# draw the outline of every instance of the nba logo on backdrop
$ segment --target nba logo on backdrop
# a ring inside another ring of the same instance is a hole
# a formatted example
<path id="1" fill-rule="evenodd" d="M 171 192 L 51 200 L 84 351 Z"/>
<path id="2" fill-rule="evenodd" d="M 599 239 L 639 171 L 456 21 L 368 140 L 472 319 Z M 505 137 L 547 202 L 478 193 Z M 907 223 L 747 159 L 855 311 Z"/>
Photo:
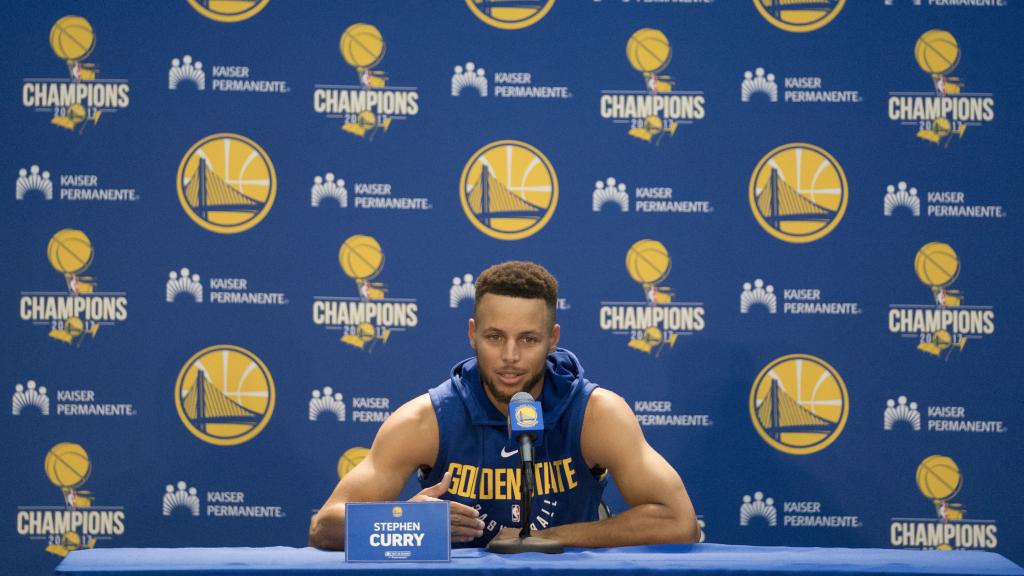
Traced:
<path id="1" fill-rule="evenodd" d="M 419 93 L 415 87 L 391 86 L 389 75 L 378 67 L 385 55 L 386 45 L 383 35 L 377 27 L 366 23 L 356 23 L 345 29 L 340 38 L 339 47 L 343 60 L 354 69 L 359 85 L 333 84 L 316 84 L 313 94 L 313 107 L 315 112 L 328 118 L 342 120 L 341 130 L 362 139 L 372 141 L 379 133 L 388 131 L 395 120 L 404 120 L 419 113 Z"/>
<path id="2" fill-rule="evenodd" d="M 60 18 L 51 28 L 49 40 L 51 50 L 55 56 L 66 64 L 68 79 L 25 79 L 22 88 L 22 106 L 51 115 L 50 123 L 66 130 L 81 133 L 90 125 L 96 125 L 102 116 L 128 107 L 130 86 L 125 80 L 103 80 L 95 63 L 87 61 L 96 47 L 97 39 L 91 23 L 85 17 L 70 15 Z"/>
<path id="3" fill-rule="evenodd" d="M 680 336 L 688 336 L 705 329 L 705 310 L 702 302 L 673 302 L 675 294 L 672 288 L 663 284 L 670 272 L 672 261 L 667 249 L 660 241 L 645 238 L 633 244 L 626 253 L 626 270 L 632 280 L 637 283 L 644 296 L 645 301 L 603 301 L 599 310 L 599 325 L 601 330 L 625 337 L 629 348 L 655 357 L 659 357 L 665 348 L 674 348 Z"/>
<path id="4" fill-rule="evenodd" d="M 995 332 L 995 310 L 990 306 L 968 304 L 967 295 L 953 286 L 961 271 L 961 263 L 958 255 L 950 245 L 942 242 L 931 242 L 921 247 L 915 256 L 913 267 L 918 280 L 931 290 L 932 304 L 891 304 L 888 314 L 888 328 L 891 333 L 917 341 L 917 350 L 930 356 L 945 360 L 955 352 L 963 352 L 970 339 L 978 340 Z"/>
<path id="5" fill-rule="evenodd" d="M 809 32 L 817 30 L 825 26 L 834 20 L 843 8 L 846 0 L 753 0 L 755 7 L 762 17 L 774 26 L 780 29 L 791 32 Z"/>
<path id="6" fill-rule="evenodd" d="M 961 77 L 952 75 L 961 62 L 961 47 L 953 34 L 944 30 L 934 29 L 923 33 L 917 40 L 914 47 L 914 57 L 920 70 L 930 77 L 932 88 L 931 92 L 890 92 L 888 102 L 888 115 L 890 120 L 916 129 L 916 134 L 919 139 L 936 145 L 949 146 L 952 141 L 962 139 L 969 128 L 979 127 L 995 119 L 995 99 L 991 93 L 974 93 L 966 91 L 967 84 Z"/>

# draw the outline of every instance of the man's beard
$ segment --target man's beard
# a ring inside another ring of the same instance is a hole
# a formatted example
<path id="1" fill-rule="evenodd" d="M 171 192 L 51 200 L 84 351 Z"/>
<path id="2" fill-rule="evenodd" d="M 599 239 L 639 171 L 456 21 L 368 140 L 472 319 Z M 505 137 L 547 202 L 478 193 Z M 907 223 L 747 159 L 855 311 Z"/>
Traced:
<path id="1" fill-rule="evenodd" d="M 545 370 L 541 371 L 525 382 L 519 389 L 509 394 L 502 393 L 487 376 L 481 373 L 480 378 L 484 386 L 495 400 L 502 404 L 508 405 L 515 394 L 519 392 L 526 392 L 532 394 L 543 380 L 545 376 Z"/>

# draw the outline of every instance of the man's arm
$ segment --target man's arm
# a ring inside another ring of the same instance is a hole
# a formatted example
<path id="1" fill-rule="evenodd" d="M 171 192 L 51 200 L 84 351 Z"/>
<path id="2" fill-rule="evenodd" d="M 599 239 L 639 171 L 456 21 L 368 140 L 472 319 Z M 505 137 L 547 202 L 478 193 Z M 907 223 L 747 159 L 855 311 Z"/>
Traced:
<path id="1" fill-rule="evenodd" d="M 421 465 L 434 465 L 438 453 L 439 441 L 438 425 L 429 396 L 425 394 L 406 403 L 393 413 L 381 426 L 366 458 L 341 479 L 326 502 L 312 520 L 309 533 L 309 544 L 317 548 L 332 550 L 342 550 L 344 546 L 345 504 L 351 502 L 392 501 L 397 499 L 409 476 Z M 451 506 L 452 538 L 454 542 L 471 540 L 484 526 L 476 509 L 454 502 Z M 448 490 L 452 478 L 447 472 L 440 483 L 422 491 L 410 500 L 436 500 Z"/>
<path id="2" fill-rule="evenodd" d="M 558 541 L 567 546 L 580 547 L 608 547 L 668 543 L 692 543 L 699 539 L 700 532 L 692 504 L 680 477 L 668 462 L 647 443 L 633 412 L 621 397 L 599 387 L 592 392 L 585 414 L 581 437 L 581 448 L 588 467 L 599 466 L 607 469 L 630 507 L 622 513 L 604 520 L 558 526 L 538 532 L 538 536 Z"/>

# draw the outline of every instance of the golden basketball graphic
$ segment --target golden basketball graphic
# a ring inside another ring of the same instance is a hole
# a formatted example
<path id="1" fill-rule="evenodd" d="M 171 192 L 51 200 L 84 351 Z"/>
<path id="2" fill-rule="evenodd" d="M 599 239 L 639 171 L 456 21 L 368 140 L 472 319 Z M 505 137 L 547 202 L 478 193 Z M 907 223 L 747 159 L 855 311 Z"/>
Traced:
<path id="1" fill-rule="evenodd" d="M 340 458 L 338 462 L 337 468 L 339 479 L 343 478 L 347 474 L 366 458 L 369 453 L 369 449 L 364 447 L 354 447 L 345 451 Z"/>
<path id="2" fill-rule="evenodd" d="M 749 412 L 754 426 L 760 437 L 772 447 L 784 453 L 802 455 L 818 452 L 830 445 L 843 431 L 849 412 L 849 400 L 845 384 L 836 370 L 822 359 L 807 354 L 792 354 L 777 359 L 765 366 L 754 381 L 749 398 Z"/>
<path id="3" fill-rule="evenodd" d="M 509 30 L 516 30 L 528 27 L 541 20 L 553 7 L 555 0 L 517 0 L 513 2 L 506 0 L 466 0 L 466 4 L 476 17 L 492 27 Z"/>
<path id="4" fill-rule="evenodd" d="M 95 36 L 92 26 L 84 17 L 69 15 L 61 18 L 51 27 L 50 38 L 50 46 L 57 57 L 68 62 L 74 62 L 84 59 L 90 55 L 95 46 Z"/>
<path id="5" fill-rule="evenodd" d="M 517 240 L 531 236 L 541 230 L 553 216 L 558 200 L 558 180 L 551 162 L 536 148 L 524 142 L 512 140 L 503 140 L 491 143 L 478 150 L 466 164 L 460 179 L 460 201 L 466 215 L 476 228 L 491 237 L 502 240 Z"/>
<path id="6" fill-rule="evenodd" d="M 350 26 L 342 33 L 339 43 L 339 49 L 344 59 L 349 65 L 358 69 L 365 69 L 374 67 L 382 60 L 385 53 L 385 44 L 380 31 L 374 25 L 363 23 L 358 23 Z"/>
<path id="7" fill-rule="evenodd" d="M 645 73 L 654 73 L 663 70 L 671 60 L 672 52 L 671 46 L 665 34 L 660 30 L 648 28 L 644 28 L 633 33 L 627 42 L 626 49 L 628 61 L 635 70 Z"/>
<path id="8" fill-rule="evenodd" d="M 922 34 L 916 42 L 914 52 L 917 63 L 924 72 L 937 76 L 947 74 L 956 68 L 960 59 L 960 50 L 956 38 L 950 33 L 943 30 L 933 29 Z"/>
<path id="9" fill-rule="evenodd" d="M 275 169 L 267 153 L 255 142 L 239 134 L 220 133 L 201 139 L 188 150 L 181 161 L 177 174 L 177 190 L 180 204 L 191 219 L 205 229 L 221 234 L 235 234 L 251 229 L 264 219 L 271 209 L 275 200 L 277 183 Z"/>
<path id="10" fill-rule="evenodd" d="M 643 284 L 655 284 L 666 278 L 671 268 L 671 259 L 667 250 L 663 244 L 657 240 L 645 239 L 634 243 L 626 253 L 626 267 L 630 276 L 635 282 Z"/>
<path id="11" fill-rule="evenodd" d="M 175 405 L 181 421 L 192 434 L 207 443 L 223 446 L 242 444 L 257 436 L 269 422 L 275 406 L 275 386 L 268 368 L 255 354 L 241 347 L 230 345 L 215 345 L 197 352 L 185 363 L 178 376 L 175 387 Z"/>
<path id="12" fill-rule="evenodd" d="M 47 477 L 54 485 L 64 490 L 70 490 L 80 487 L 88 478 L 91 472 L 91 463 L 87 453 L 82 446 L 69 442 L 62 442 L 52 447 L 48 452 L 44 461 L 44 466 Z"/>
<path id="13" fill-rule="evenodd" d="M 916 481 L 919 489 L 926 498 L 938 501 L 944 501 L 956 496 L 962 486 L 962 478 L 957 464 L 950 457 L 939 455 L 933 455 L 924 459 L 919 465 L 916 472 Z"/>
<path id="14" fill-rule="evenodd" d="M 373 237 L 365 235 L 354 235 L 345 240 L 339 251 L 339 262 L 345 274 L 354 280 L 368 280 L 377 276 L 383 267 L 385 257 L 379 242 Z"/>
<path id="15" fill-rule="evenodd" d="M 923 246 L 917 253 L 915 257 L 914 268 L 919 280 L 926 285 L 935 288 L 941 288 L 951 285 L 957 278 L 960 272 L 960 264 L 958 256 L 950 245 L 940 242 L 932 242 Z"/>
<path id="16" fill-rule="evenodd" d="M 265 8 L 270 0 L 187 0 L 192 8 L 205 17 L 218 22 L 232 23 L 246 20 L 253 17 Z"/>
<path id="17" fill-rule="evenodd" d="M 834 157 L 822 148 L 807 143 L 790 143 L 772 150 L 759 161 L 751 176 L 748 195 L 750 207 L 756 219 L 763 229 L 776 238 L 791 243 L 809 243 L 822 238 L 834 230 L 844 216 L 848 201 L 848 184 L 842 167 Z"/>
<path id="18" fill-rule="evenodd" d="M 50 263 L 56 271 L 66 275 L 76 275 L 86 270 L 92 263 L 94 254 L 91 242 L 83 231 L 72 229 L 63 229 L 54 234 L 47 246 L 47 256 Z"/>
<path id="19" fill-rule="evenodd" d="M 825 26 L 835 19 L 844 6 L 846 0 L 753 0 L 755 7 L 762 17 L 774 26 L 783 30 L 801 33 L 817 30 Z"/>

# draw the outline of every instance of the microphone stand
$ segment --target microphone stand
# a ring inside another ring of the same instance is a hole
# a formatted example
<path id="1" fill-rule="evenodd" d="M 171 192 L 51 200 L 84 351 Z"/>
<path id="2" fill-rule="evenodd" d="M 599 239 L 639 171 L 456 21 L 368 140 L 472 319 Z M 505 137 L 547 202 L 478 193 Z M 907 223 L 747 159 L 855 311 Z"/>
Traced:
<path id="1" fill-rule="evenodd" d="M 535 483 L 533 463 L 533 446 L 531 438 L 524 434 L 519 441 L 520 446 L 521 464 L 523 480 L 521 484 L 521 516 L 522 526 L 518 538 L 500 540 L 492 539 L 487 546 L 488 551 L 500 554 L 514 554 L 528 552 L 539 552 L 549 554 L 559 554 L 564 552 L 564 546 L 557 541 L 531 536 L 530 520 L 532 515 L 532 500 L 535 494 Z"/>

